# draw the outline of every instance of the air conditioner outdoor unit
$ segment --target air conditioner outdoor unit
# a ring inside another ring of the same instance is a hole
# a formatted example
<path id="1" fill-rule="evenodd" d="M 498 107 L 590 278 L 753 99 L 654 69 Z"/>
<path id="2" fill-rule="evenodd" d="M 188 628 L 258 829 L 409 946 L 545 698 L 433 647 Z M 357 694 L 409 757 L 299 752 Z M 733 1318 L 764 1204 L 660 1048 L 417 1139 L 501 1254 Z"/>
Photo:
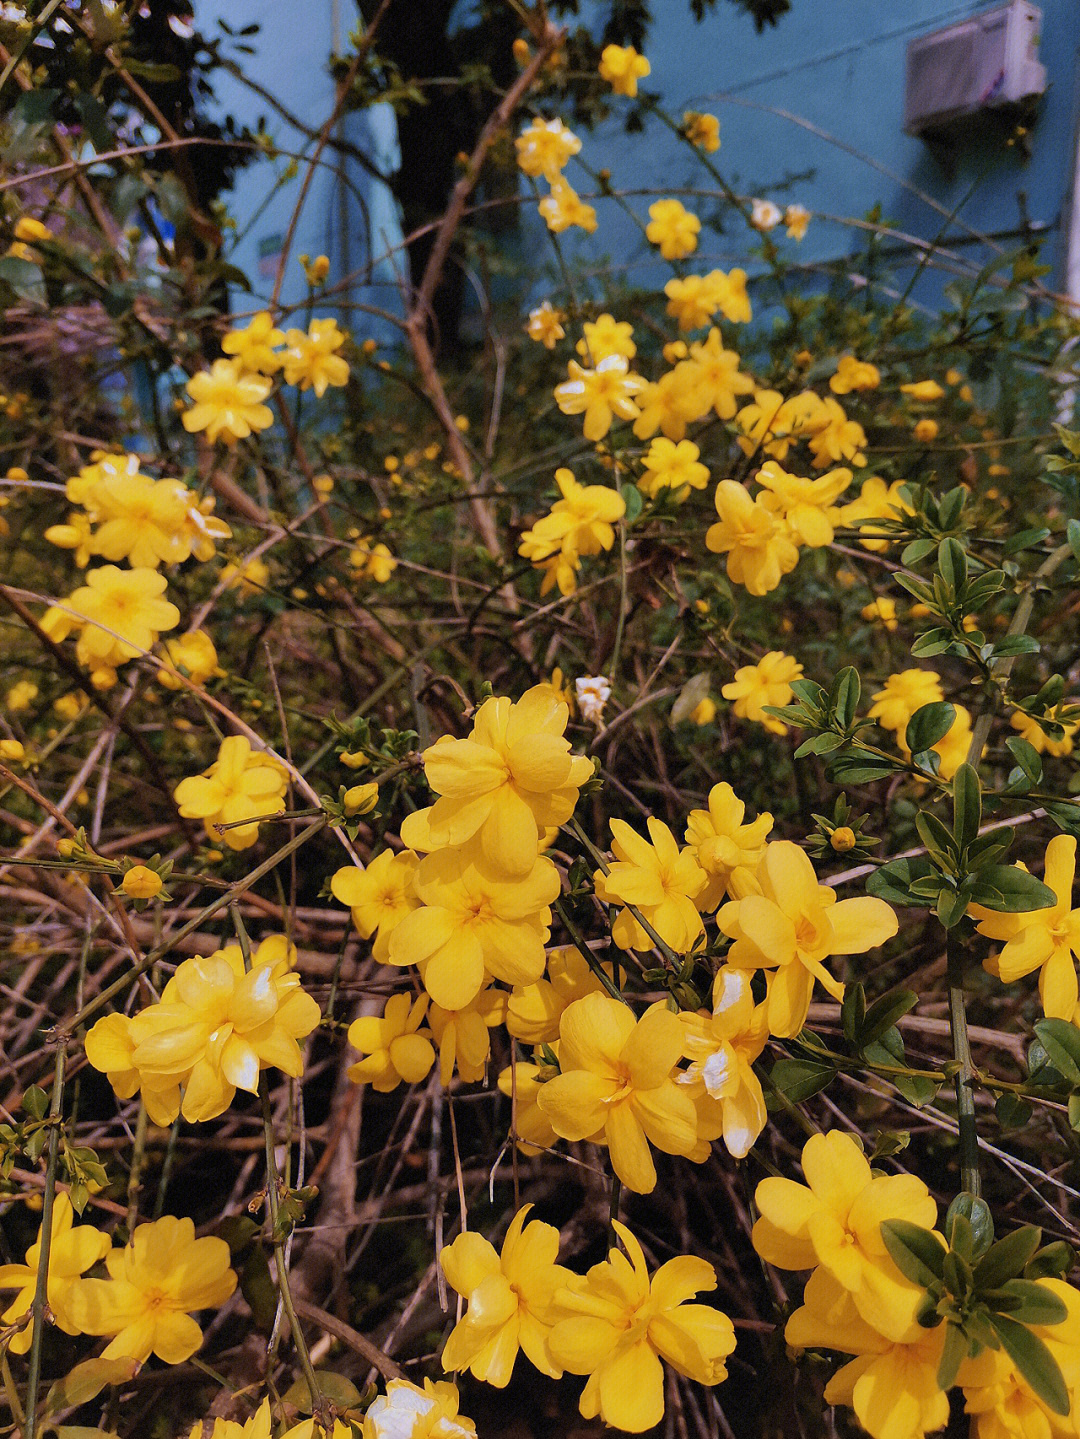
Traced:
<path id="1" fill-rule="evenodd" d="M 1043 13 L 1028 0 L 1016 0 L 974 16 L 970 19 L 909 42 L 906 59 L 905 107 L 904 130 L 912 136 L 949 128 L 952 123 L 982 112 L 1034 98 L 1046 91 L 1046 69 L 1037 59 Z"/>

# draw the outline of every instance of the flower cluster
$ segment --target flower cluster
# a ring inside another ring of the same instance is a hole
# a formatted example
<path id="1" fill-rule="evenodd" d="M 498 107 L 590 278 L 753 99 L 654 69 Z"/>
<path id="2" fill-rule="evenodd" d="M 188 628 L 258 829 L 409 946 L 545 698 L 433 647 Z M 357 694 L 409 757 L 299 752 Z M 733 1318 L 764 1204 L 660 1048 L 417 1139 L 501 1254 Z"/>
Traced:
<path id="1" fill-rule="evenodd" d="M 664 1360 L 678 1373 L 710 1387 L 726 1379 L 726 1360 L 735 1348 L 735 1330 L 726 1315 L 710 1305 L 690 1302 L 696 1294 L 716 1288 L 715 1270 L 705 1261 L 689 1255 L 670 1260 L 650 1274 L 640 1243 L 624 1224 L 613 1222 L 623 1250 L 613 1248 L 606 1259 L 579 1276 L 556 1262 L 560 1237 L 555 1227 L 537 1220 L 526 1222 L 532 1206 L 527 1204 L 514 1216 L 500 1252 L 478 1234 L 463 1233 L 440 1253 L 441 1266 L 451 1286 L 467 1300 L 467 1308 L 444 1346 L 442 1362 L 446 1371 L 466 1371 L 497 1388 L 507 1386 L 520 1350 L 541 1373 L 557 1379 L 565 1372 L 589 1376 L 579 1403 L 580 1413 L 630 1433 L 642 1433 L 658 1424 L 664 1412 Z"/>
<path id="2" fill-rule="evenodd" d="M 255 1094 L 261 1071 L 274 1067 L 297 1079 L 303 1072 L 303 1059 L 298 1041 L 307 1037 L 321 1021 L 318 1005 L 303 989 L 295 968 L 296 950 L 283 936 L 270 936 L 257 947 L 247 964 L 240 945 L 230 945 L 207 956 L 182 961 L 163 989 L 160 1001 L 131 1016 L 113 1012 L 98 1020 L 86 1036 L 86 1054 L 91 1066 L 106 1074 L 120 1099 L 140 1094 L 153 1123 L 170 1125 L 179 1113 L 190 1122 L 208 1120 L 226 1112 L 238 1088 Z"/>
<path id="3" fill-rule="evenodd" d="M 547 514 L 522 535 L 518 552 L 543 572 L 542 596 L 556 586 L 562 595 L 575 592 L 582 557 L 597 554 L 612 547 L 615 537 L 614 524 L 624 517 L 626 510 L 625 500 L 618 491 L 604 485 L 580 485 L 569 469 L 561 468 L 554 473 L 561 497 Z"/>

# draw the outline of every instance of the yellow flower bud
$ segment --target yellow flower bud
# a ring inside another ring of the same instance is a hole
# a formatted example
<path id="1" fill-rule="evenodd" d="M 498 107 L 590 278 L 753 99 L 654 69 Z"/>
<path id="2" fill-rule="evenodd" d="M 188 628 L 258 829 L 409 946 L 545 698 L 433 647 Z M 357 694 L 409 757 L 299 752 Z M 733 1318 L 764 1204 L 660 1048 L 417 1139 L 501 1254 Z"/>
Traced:
<path id="1" fill-rule="evenodd" d="M 163 887 L 161 877 L 154 871 L 143 865 L 135 865 L 125 873 L 121 887 L 126 894 L 134 899 L 150 899 L 157 895 Z"/>
<path id="2" fill-rule="evenodd" d="M 350 769 L 357 770 L 367 766 L 368 760 L 362 751 L 344 752 L 339 756 L 341 763 Z"/>
<path id="3" fill-rule="evenodd" d="M 343 796 L 343 806 L 346 814 L 353 815 L 370 813 L 378 802 L 379 787 L 374 781 L 349 788 Z"/>
<path id="4" fill-rule="evenodd" d="M 330 268 L 330 260 L 325 254 L 319 254 L 310 265 L 310 274 L 311 278 L 314 283 L 320 283 L 327 278 Z"/>
<path id="5" fill-rule="evenodd" d="M 70 838 L 61 838 L 57 843 L 57 852 L 62 857 L 69 857 L 73 854 L 75 846 L 74 840 Z"/>
<path id="6" fill-rule="evenodd" d="M 851 850 L 856 845 L 856 837 L 853 830 L 847 825 L 834 830 L 830 837 L 830 844 L 835 851 L 842 853 Z"/>
<path id="7" fill-rule="evenodd" d="M 937 436 L 939 427 L 935 420 L 928 418 L 918 420 L 914 427 L 914 435 L 917 440 L 924 443 L 930 442 Z"/>
<path id="8" fill-rule="evenodd" d="M 25 755 L 25 748 L 20 741 L 13 739 L 0 739 L 0 760 L 15 762 L 23 761 Z"/>
<path id="9" fill-rule="evenodd" d="M 710 696 L 705 696 L 692 709 L 689 717 L 695 725 L 703 726 L 712 722 L 716 715 L 716 703 Z"/>

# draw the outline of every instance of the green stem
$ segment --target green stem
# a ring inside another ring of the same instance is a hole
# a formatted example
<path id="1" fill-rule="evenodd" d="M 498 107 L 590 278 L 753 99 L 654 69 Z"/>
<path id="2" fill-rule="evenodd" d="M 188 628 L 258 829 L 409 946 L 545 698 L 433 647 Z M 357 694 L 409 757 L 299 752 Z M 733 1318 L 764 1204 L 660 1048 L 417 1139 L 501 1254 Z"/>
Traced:
<path id="1" fill-rule="evenodd" d="M 323 1403 L 309 1352 L 294 1304 L 289 1281 L 284 1239 L 278 1232 L 279 1210 L 278 1175 L 274 1151 L 275 1141 L 272 1109 L 267 1079 L 265 1073 L 260 1077 L 259 1092 L 262 1108 L 265 1141 L 267 1206 L 277 1273 L 277 1283 L 300 1363 L 310 1394 L 313 1413 L 318 1417 Z"/>
<path id="2" fill-rule="evenodd" d="M 41 1219 L 40 1241 L 35 1290 L 31 1308 L 33 1330 L 29 1358 L 24 1439 L 35 1439 L 37 1397 L 40 1381 L 42 1351 L 52 1233 L 52 1219 L 55 1199 L 62 1109 L 67 1053 L 63 1042 L 57 1051 L 52 1094 L 49 1115 L 53 1122 L 50 1134 Z"/>
<path id="3" fill-rule="evenodd" d="M 947 931 L 947 974 L 950 1024 L 955 1058 L 959 1066 L 954 1080 L 957 1105 L 962 1190 L 978 1197 L 981 1193 L 981 1182 L 973 1084 L 976 1077 L 971 1055 L 964 1000 L 964 955 L 962 942 L 957 928 Z"/>

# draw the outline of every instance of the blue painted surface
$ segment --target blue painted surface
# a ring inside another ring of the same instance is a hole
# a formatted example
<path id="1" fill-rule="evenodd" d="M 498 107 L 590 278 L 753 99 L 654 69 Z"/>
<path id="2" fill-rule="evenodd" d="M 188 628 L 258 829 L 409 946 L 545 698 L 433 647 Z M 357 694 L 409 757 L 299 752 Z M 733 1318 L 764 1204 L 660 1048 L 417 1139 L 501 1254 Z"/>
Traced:
<path id="1" fill-rule="evenodd" d="M 286 263 L 280 297 L 284 305 L 302 307 L 309 292 L 298 256 L 326 254 L 331 261 L 328 298 L 315 301 L 315 314 L 337 313 L 358 339 L 371 335 L 384 342 L 396 334 L 391 325 L 356 307 L 368 305 L 397 310 L 401 231 L 396 205 L 386 186 L 372 180 L 355 159 L 341 158 L 327 147 L 309 188 Z M 336 21 L 334 0 L 303 0 L 301 6 L 276 0 L 198 0 L 197 23 L 207 37 L 217 32 L 216 17 L 224 18 L 234 32 L 253 22 L 261 26 L 259 33 L 244 40 L 256 53 L 233 56 L 244 70 L 309 129 L 318 130 L 332 111 L 335 91 L 328 64 L 334 50 Z M 227 246 L 227 258 L 248 276 L 256 296 L 235 295 L 235 309 L 245 311 L 272 293 L 277 264 L 315 143 L 240 81 L 219 70 L 215 75 L 216 108 L 253 128 L 261 115 L 267 132 L 281 151 L 300 155 L 296 175 L 281 182 L 289 160 L 285 153 L 272 163 L 261 157 L 239 172 L 234 190 L 226 199 L 238 226 Z M 385 173 L 397 164 L 396 124 L 387 105 L 345 118 L 343 135 Z M 346 29 L 356 22 L 353 6 L 342 0 L 339 45 L 346 47 Z"/>
<path id="2" fill-rule="evenodd" d="M 722 146 L 713 160 L 740 193 L 802 203 L 817 215 L 804 242 L 792 251 L 805 264 L 856 252 L 866 239 L 841 221 L 865 216 L 876 203 L 899 230 L 934 240 L 957 208 L 947 234 L 962 241 L 974 233 L 997 235 L 1008 249 L 1021 242 L 1008 236 L 1027 222 L 1047 235 L 1043 258 L 1054 266 L 1053 283 L 1063 280 L 1063 224 L 1070 202 L 1080 90 L 1080 7 L 1075 0 L 1044 0 L 1040 58 L 1048 71 L 1048 89 L 1030 133 L 1030 158 L 991 130 L 967 132 L 948 163 L 923 141 L 903 133 L 905 51 L 908 41 L 996 6 L 971 0 L 906 0 L 887 6 L 863 0 L 797 0 L 776 28 L 757 35 L 751 22 L 724 2 L 699 25 L 690 17 L 685 0 L 658 0 L 648 52 L 653 74 L 642 84 L 659 92 L 678 119 L 686 108 L 712 111 L 720 117 Z M 586 156 L 611 168 L 616 187 L 702 185 L 703 173 L 669 133 L 650 121 L 644 136 L 626 136 L 612 123 L 586 140 Z M 612 216 L 610 204 L 604 207 L 598 237 L 617 254 L 644 259 L 644 250 L 631 225 Z M 733 224 L 729 236 L 702 236 L 701 257 L 731 264 L 746 250 L 745 228 Z M 957 253 L 974 258 L 979 248 L 959 245 Z M 644 214 L 648 199 L 634 202 Z"/>
<path id="3" fill-rule="evenodd" d="M 866 236 L 843 222 L 880 204 L 882 215 L 903 232 L 934 240 L 945 226 L 962 259 L 980 263 L 988 253 L 974 237 L 988 234 L 1012 249 L 1026 223 L 1045 236 L 1044 259 L 1055 267 L 1050 283 L 1063 284 L 1064 232 L 1071 196 L 1080 96 L 1080 3 L 1076 0 L 1044 0 L 1040 55 L 1050 83 L 1030 135 L 1030 158 L 990 130 L 971 133 L 948 159 L 903 131 L 904 58 L 908 40 L 995 6 L 978 0 L 903 0 L 888 6 L 865 0 L 793 0 L 792 12 L 761 34 L 725 0 L 700 24 L 693 22 L 687 0 L 654 0 L 648 88 L 658 90 L 677 119 L 687 108 L 712 110 L 721 120 L 722 148 L 713 159 L 739 193 L 802 203 L 816 216 L 800 247 L 781 240 L 812 275 L 817 264 L 860 252 Z M 401 272 L 400 227 L 393 198 L 352 160 L 341 165 L 328 152 L 308 194 L 281 297 L 299 305 L 307 292 L 295 255 L 327 253 L 333 264 L 331 284 L 353 275 L 352 300 L 399 310 L 398 281 Z M 235 29 L 254 20 L 263 27 L 243 65 L 307 124 L 320 126 L 334 102 L 326 60 L 333 46 L 334 0 L 245 0 L 198 0 L 198 24 L 209 33 L 218 13 Z M 713 184 L 686 149 L 654 119 L 640 135 L 625 135 L 618 117 L 630 103 L 614 96 L 615 117 L 592 133 L 583 133 L 583 161 L 610 169 L 616 189 L 645 191 L 630 202 L 642 220 L 654 195 Z M 230 205 L 241 230 L 231 256 L 264 296 L 272 289 L 274 239 L 286 234 L 301 178 L 275 189 L 271 165 L 263 161 L 241 173 Z M 600 199 L 600 228 L 594 237 L 564 236 L 567 252 L 636 282 L 661 283 L 671 269 L 658 263 L 638 228 L 614 201 Z M 222 75 L 217 85 L 221 108 L 250 123 L 265 113 L 269 132 L 283 149 L 309 149 L 311 144 L 240 83 Z M 395 164 L 394 116 L 382 107 L 348 119 L 348 137 L 387 169 Z M 704 232 L 694 268 L 746 262 L 746 227 L 729 219 L 725 233 Z M 523 235 L 504 243 L 535 261 L 541 225 L 530 201 L 523 208 Z M 349 321 L 356 334 L 391 338 L 392 328 L 353 312 Z M 947 273 L 928 274 L 917 294 L 932 304 Z M 567 174 L 584 194 L 592 183 L 572 162 Z M 712 201 L 690 197 L 685 202 L 708 218 Z M 352 8 L 343 4 L 341 25 L 351 24 Z"/>

